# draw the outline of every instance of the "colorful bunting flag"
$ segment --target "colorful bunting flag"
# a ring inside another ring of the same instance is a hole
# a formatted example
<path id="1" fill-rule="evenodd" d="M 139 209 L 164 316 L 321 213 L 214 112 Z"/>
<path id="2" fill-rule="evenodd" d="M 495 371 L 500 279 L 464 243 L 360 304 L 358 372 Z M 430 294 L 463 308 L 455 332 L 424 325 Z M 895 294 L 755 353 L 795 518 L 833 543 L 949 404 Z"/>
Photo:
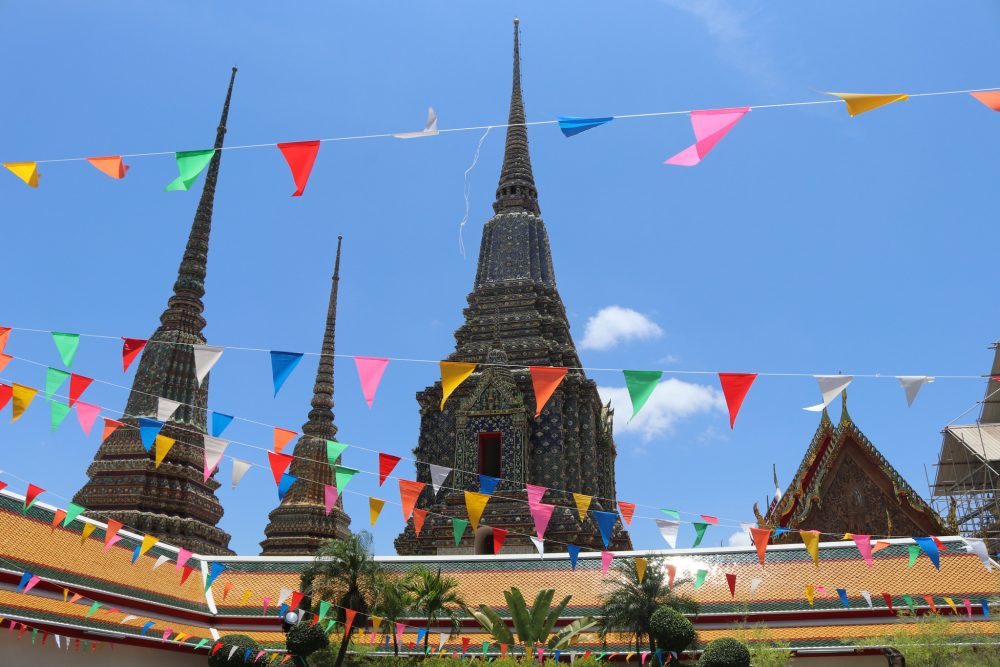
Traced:
<path id="1" fill-rule="evenodd" d="M 655 519 L 656 523 L 661 535 L 671 549 L 676 549 L 676 543 L 679 530 L 680 522 L 676 520 L 664 519 Z"/>
<path id="2" fill-rule="evenodd" d="M 533 389 L 535 397 L 536 409 L 535 418 L 539 417 L 542 410 L 556 389 L 563 380 L 567 373 L 567 369 L 558 367 L 548 367 L 530 366 L 529 370 L 532 381 Z"/>
<path id="3" fill-rule="evenodd" d="M 139 423 L 140 437 L 143 444 L 148 452 L 153 445 L 156 438 L 164 425 L 163 422 L 145 417 L 139 417 Z"/>
<path id="4" fill-rule="evenodd" d="M 940 566 L 939 549 L 933 538 L 929 537 L 914 537 L 913 539 L 917 544 L 928 556 L 937 570 L 940 570 Z"/>
<path id="5" fill-rule="evenodd" d="M 10 400 L 12 396 L 12 387 L 6 384 L 0 383 L 0 411 L 4 408 Z M 0 371 L 2 371 L 2 365 L 0 365 Z"/>
<path id="6" fill-rule="evenodd" d="M 337 502 L 339 495 L 335 486 L 329 485 L 324 485 L 324 494 L 325 514 L 329 516 Z"/>
<path id="7" fill-rule="evenodd" d="M 9 363 L 13 358 L 13 356 L 6 354 L 0 353 L 0 371 L 4 370 Z"/>
<path id="8" fill-rule="evenodd" d="M 908 407 L 911 407 L 919 391 L 923 385 L 934 381 L 934 377 L 924 376 L 897 376 L 897 379 L 900 383 L 904 391 Z"/>
<path id="9" fill-rule="evenodd" d="M 464 491 L 465 502 L 467 511 L 472 527 L 474 531 L 478 530 L 479 521 L 490 496 L 486 494 L 469 491 Z"/>
<path id="10" fill-rule="evenodd" d="M 1000 91 L 986 91 L 984 92 L 974 92 L 970 93 L 971 96 L 981 102 L 982 104 L 995 111 L 1000 111 Z"/>
<path id="11" fill-rule="evenodd" d="M 143 538 L 141 545 L 139 547 L 139 554 L 140 556 L 144 555 L 149 552 L 151 548 L 159 542 L 158 538 L 151 535 L 146 534 Z"/>
<path id="12" fill-rule="evenodd" d="M 50 401 L 51 432 L 55 432 L 69 413 L 71 408 L 66 404 L 54 399 Z"/>
<path id="13" fill-rule="evenodd" d="M 569 556 L 572 570 L 575 571 L 577 564 L 579 554 L 581 551 L 581 547 L 576 545 L 570 544 L 566 545 L 567 552 Z"/>
<path id="14" fill-rule="evenodd" d="M 852 534 L 852 538 L 858 548 L 859 552 L 869 568 L 873 567 L 872 550 L 870 539 L 870 535 Z"/>
<path id="15" fill-rule="evenodd" d="M 618 517 L 617 513 L 596 510 L 592 510 L 598 528 L 605 548 L 608 548 L 611 536 Z"/>
<path id="16" fill-rule="evenodd" d="M 492 528 L 493 540 L 493 554 L 499 554 L 507 535 L 507 531 L 508 530 L 494 527 Z"/>
<path id="17" fill-rule="evenodd" d="M 232 488 L 235 489 L 247 471 L 250 469 L 251 465 L 249 462 L 233 457 L 232 478 Z"/>
<path id="18" fill-rule="evenodd" d="M 123 526 L 122 523 L 113 519 L 107 519 L 107 527 L 105 531 L 104 543 L 105 551 L 119 540 L 118 533 Z"/>
<path id="19" fill-rule="evenodd" d="M 161 435 L 157 435 L 155 441 L 155 467 L 158 468 L 167 454 L 176 442 L 175 439 Z"/>
<path id="20" fill-rule="evenodd" d="M 572 493 L 581 523 L 585 521 L 588 510 L 592 500 L 592 496 L 576 493 Z"/>
<path id="21" fill-rule="evenodd" d="M 359 471 L 355 469 L 337 464 L 334 468 L 335 476 L 335 483 L 338 493 L 342 495 L 345 487 Z"/>
<path id="22" fill-rule="evenodd" d="M 123 361 L 123 372 L 127 371 L 129 367 L 136 357 L 141 353 L 148 341 L 144 339 L 126 338 L 123 337 L 123 349 L 122 353 Z"/>
<path id="23" fill-rule="evenodd" d="M 235 417 L 213 411 L 212 410 L 210 419 L 211 425 L 211 435 L 214 437 L 219 437 L 231 423 Z"/>
<path id="24" fill-rule="evenodd" d="M 33 188 L 38 188 L 40 175 L 37 170 L 37 162 L 13 162 L 11 163 L 3 163 L 3 166 L 9 170 L 28 185 Z"/>
<path id="25" fill-rule="evenodd" d="M 690 118 L 696 140 L 694 144 L 666 160 L 665 164 L 681 166 L 695 166 L 704 158 L 750 109 L 749 107 L 691 111 Z"/>
<path id="26" fill-rule="evenodd" d="M 122 156 L 106 156 L 102 157 L 87 158 L 88 162 L 97 169 L 114 179 L 123 179 L 130 167 L 122 162 Z"/>
<path id="27" fill-rule="evenodd" d="M 294 458 L 290 455 L 281 454 L 269 451 L 267 452 L 269 464 L 275 483 L 279 485 L 282 477 Z"/>
<path id="28" fill-rule="evenodd" d="M 309 179 L 320 145 L 320 140 L 280 143 L 276 144 L 286 161 L 291 171 L 296 188 L 291 196 L 296 197 L 302 195 Z"/>
<path id="29" fill-rule="evenodd" d="M 276 397 L 280 389 L 299 363 L 303 357 L 302 353 L 271 351 L 270 354 L 272 370 L 272 376 L 274 388 L 274 396 Z"/>
<path id="30" fill-rule="evenodd" d="M 866 94 L 852 93 L 826 92 L 826 94 L 838 97 L 844 101 L 850 116 L 854 117 L 861 114 L 897 101 L 901 101 L 909 99 L 908 94 Z"/>
<path id="31" fill-rule="evenodd" d="M 417 508 L 413 508 L 412 513 L 414 529 L 416 535 L 419 536 L 425 521 L 427 514 L 426 510 Z"/>
<path id="32" fill-rule="evenodd" d="M 451 473 L 452 469 L 447 467 L 434 464 L 427 464 L 429 469 L 432 487 L 436 496 L 440 489 Z"/>
<path id="33" fill-rule="evenodd" d="M 735 421 L 744 400 L 751 386 L 757 377 L 757 373 L 719 373 L 720 382 L 727 405 L 730 416 L 730 421 L 731 429 L 734 429 Z"/>
<path id="34" fill-rule="evenodd" d="M 849 601 L 846 589 L 842 588 L 838 588 L 836 591 L 839 597 L 841 602 L 845 608 L 850 608 Z"/>
<path id="35" fill-rule="evenodd" d="M 15 422 L 21 417 L 33 400 L 39 390 L 15 383 L 12 383 L 12 395 L 13 401 L 11 422 Z"/>
<path id="36" fill-rule="evenodd" d="M 871 553 L 874 554 L 892 545 L 887 541 L 879 540 L 872 546 Z"/>
<path id="37" fill-rule="evenodd" d="M 180 402 L 162 397 L 157 397 L 157 414 L 156 419 L 161 422 L 166 422 L 170 420 L 178 408 L 181 404 Z"/>
<path id="38" fill-rule="evenodd" d="M 601 552 L 602 570 L 602 576 L 607 576 L 611 564 L 614 557 L 614 553 L 606 550 Z"/>
<path id="39" fill-rule="evenodd" d="M 462 382 L 470 376 L 476 370 L 476 364 L 472 363 L 440 361 L 440 366 L 442 389 L 442 398 L 440 408 L 442 411 L 448 398 Z"/>
<path id="40" fill-rule="evenodd" d="M 491 496 L 495 491 L 500 479 L 496 477 L 480 474 L 479 476 L 480 488 L 480 492 L 484 493 Z"/>
<path id="41" fill-rule="evenodd" d="M 204 481 L 207 482 L 220 462 L 229 443 L 228 441 L 212 436 L 203 436 L 204 450 Z"/>
<path id="42" fill-rule="evenodd" d="M 559 128 L 566 138 L 571 137 L 593 128 L 603 125 L 612 121 L 615 117 L 601 117 L 589 118 L 569 117 L 559 116 L 557 119 Z"/>
<path id="43" fill-rule="evenodd" d="M 201 173 L 208 165 L 215 153 L 215 148 L 206 150 L 184 151 L 175 153 L 179 176 L 166 186 L 165 191 L 187 191 Z"/>
<path id="44" fill-rule="evenodd" d="M 45 390 L 44 392 L 46 400 L 51 400 L 54 393 L 58 391 L 66 380 L 70 377 L 70 373 L 56 368 L 49 367 L 46 369 Z"/>
<path id="45" fill-rule="evenodd" d="M 384 506 L 385 502 L 384 500 L 372 497 L 369 497 L 370 522 L 373 527 Z"/>
<path id="46" fill-rule="evenodd" d="M 424 137 L 435 136 L 439 134 L 437 127 L 437 117 L 433 108 L 429 106 L 428 115 L 423 131 L 415 132 L 396 133 L 391 136 L 401 139 L 408 139 Z"/>
<path id="47" fill-rule="evenodd" d="M 697 548 L 703 540 L 706 530 L 709 524 L 700 522 L 692 522 L 692 526 L 696 533 L 696 538 L 691 548 Z"/>
<path id="48" fill-rule="evenodd" d="M 974 553 L 979 558 L 983 565 L 988 571 L 992 571 L 993 565 L 988 553 L 984 540 L 977 538 L 964 537 L 964 539 L 967 544 L 967 549 L 970 553 Z"/>
<path id="49" fill-rule="evenodd" d="M 75 407 L 78 421 L 85 435 L 89 435 L 93 425 L 99 413 L 101 408 L 98 406 L 82 402 L 77 400 Z"/>
<path id="50" fill-rule="evenodd" d="M 547 489 L 546 487 L 530 484 L 525 484 L 528 502 L 529 506 L 540 503 Z"/>
<path id="51" fill-rule="evenodd" d="M 413 510 L 421 492 L 426 485 L 425 483 L 411 480 L 398 479 L 401 503 L 404 518 L 404 522 L 408 519 Z"/>
<path id="52" fill-rule="evenodd" d="M 811 584 L 807 584 L 805 587 L 805 595 L 808 602 L 811 607 L 814 606 L 815 586 Z"/>
<path id="53" fill-rule="evenodd" d="M 708 571 L 704 569 L 700 569 L 696 572 L 696 576 L 694 584 L 694 589 L 698 589 L 704 584 Z"/>
<path id="54" fill-rule="evenodd" d="M 957 615 L 958 611 L 957 607 L 953 599 L 949 597 L 943 597 L 944 601 L 949 605 L 953 612 L 953 614 Z"/>
<path id="55" fill-rule="evenodd" d="M 103 424 L 102 443 L 116 430 L 124 424 L 119 421 L 104 417 L 103 420 Z"/>
<path id="56" fill-rule="evenodd" d="M 31 572 L 26 572 L 23 573 L 19 583 L 16 589 L 18 593 L 22 592 L 34 576 Z"/>
<path id="57" fill-rule="evenodd" d="M 297 481 L 298 477 L 286 472 L 281 477 L 278 483 L 277 490 L 279 501 L 282 501 L 285 496 L 295 482 Z"/>
<path id="58" fill-rule="evenodd" d="M 379 486 L 381 486 L 401 459 L 397 456 L 381 452 L 378 453 L 379 468 Z"/>
<path id="59" fill-rule="evenodd" d="M 374 398 L 383 374 L 389 362 L 388 358 L 381 358 L 361 356 L 355 356 L 354 359 L 358 374 L 363 395 L 367 404 L 371 410 Z"/>
<path id="60" fill-rule="evenodd" d="M 904 600 L 912 615 L 916 616 L 916 611 L 915 604 L 913 599 L 910 595 L 904 594 L 902 596 Z"/>
<path id="61" fill-rule="evenodd" d="M 81 546 L 85 544 L 87 540 L 90 536 L 96 529 L 96 525 L 91 523 L 85 523 L 81 531 Z"/>
<path id="62" fill-rule="evenodd" d="M 659 381 L 662 376 L 662 371 L 624 370 L 623 373 L 633 410 L 630 420 L 636 416 L 651 396 Z"/>
<path id="63" fill-rule="evenodd" d="M 909 556 L 908 563 L 908 569 L 913 567 L 915 563 L 919 556 L 920 550 L 920 546 L 913 544 L 915 545 L 908 545 L 908 552 Z"/>
<path id="64" fill-rule="evenodd" d="M 344 451 L 348 448 L 348 444 L 340 443 L 336 441 L 327 440 L 326 443 L 327 456 L 329 465 L 333 468 L 337 465 L 338 460 Z"/>
<path id="65" fill-rule="evenodd" d="M 455 545 L 459 546 L 465 530 L 468 525 L 468 521 L 463 519 L 456 518 L 452 518 L 452 523 Z"/>
<path id="66" fill-rule="evenodd" d="M 71 502 L 67 505 L 65 518 L 63 519 L 62 526 L 67 527 L 78 517 L 85 511 L 86 508 Z"/>
<path id="67" fill-rule="evenodd" d="M 201 344 L 196 344 L 192 346 L 196 373 L 196 377 L 199 387 L 205 378 L 223 354 L 224 348 L 217 346 L 213 346 Z"/>
<path id="68" fill-rule="evenodd" d="M 799 530 L 800 536 L 808 552 L 812 558 L 816 567 L 819 567 L 819 557 L 818 546 L 820 535 L 819 531 L 813 530 Z"/>
<path id="69" fill-rule="evenodd" d="M 853 376 L 841 375 L 816 375 L 813 377 L 817 380 L 822 396 L 823 400 L 821 404 L 807 407 L 802 409 L 809 411 L 820 412 L 825 409 L 834 398 L 840 393 L 845 390 L 852 380 Z"/>
<path id="70" fill-rule="evenodd" d="M 298 433 L 294 431 L 278 427 L 273 427 L 273 448 L 276 453 L 281 453 L 285 447 Z"/>
<path id="71" fill-rule="evenodd" d="M 619 512 L 620 512 L 624 525 L 631 525 L 631 522 L 634 515 L 636 505 L 633 503 L 622 501 L 618 501 Z"/>
<path id="72" fill-rule="evenodd" d="M 759 577 L 755 577 L 757 578 L 752 579 L 750 585 L 750 596 L 752 597 L 763 581 L 763 579 Z"/>
<path id="73" fill-rule="evenodd" d="M 542 503 L 537 503 L 528 507 L 535 526 L 537 535 L 539 540 L 543 539 L 554 509 L 554 505 Z"/>
<path id="74" fill-rule="evenodd" d="M 26 514 L 27 510 L 29 510 L 39 495 L 44 492 L 44 489 L 33 484 L 29 483 L 27 488 L 23 508 L 23 514 Z"/>
<path id="75" fill-rule="evenodd" d="M 726 576 L 727 584 L 731 593 L 731 597 L 734 598 L 735 596 L 736 580 L 737 575 L 733 573 L 728 573 L 724 576 Z"/>
<path id="76" fill-rule="evenodd" d="M 648 559 L 640 557 L 636 557 L 634 561 L 636 569 L 637 577 L 639 583 L 642 584 L 648 563 Z"/>
<path id="77" fill-rule="evenodd" d="M 765 565 L 766 550 L 771 533 L 771 528 L 750 527 L 749 530 L 754 545 L 758 554 L 759 562 L 761 566 Z"/>

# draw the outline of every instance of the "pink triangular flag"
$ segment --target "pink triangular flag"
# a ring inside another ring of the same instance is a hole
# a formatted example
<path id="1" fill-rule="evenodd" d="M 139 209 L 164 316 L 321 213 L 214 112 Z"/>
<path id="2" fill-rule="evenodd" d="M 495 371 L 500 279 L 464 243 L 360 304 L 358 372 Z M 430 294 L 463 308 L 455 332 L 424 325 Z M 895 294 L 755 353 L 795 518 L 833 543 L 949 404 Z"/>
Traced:
<path id="1" fill-rule="evenodd" d="M 543 539 L 554 509 L 554 505 L 542 503 L 536 503 L 530 507 L 530 512 L 535 524 L 537 536 L 540 540 Z"/>
<path id="2" fill-rule="evenodd" d="M 93 425 L 101 409 L 100 406 L 90 404 L 78 400 L 75 405 L 78 421 L 85 435 L 89 435 Z"/>
<path id="3" fill-rule="evenodd" d="M 606 551 L 602 551 L 601 555 L 602 565 L 602 575 L 606 576 L 607 575 L 612 561 L 614 556 L 613 552 Z"/>
<path id="4" fill-rule="evenodd" d="M 870 539 L 870 535 L 852 534 L 852 537 L 861 555 L 864 559 L 869 568 L 873 567 L 873 563 Z"/>
<path id="5" fill-rule="evenodd" d="M 542 498 L 547 490 L 547 487 L 529 484 L 525 484 L 526 488 L 529 505 L 534 505 L 540 503 Z"/>
<path id="6" fill-rule="evenodd" d="M 178 553 L 175 570 L 179 572 L 182 568 L 188 561 L 192 555 L 192 552 L 182 548 L 178 548 Z"/>
<path id="7" fill-rule="evenodd" d="M 750 109 L 749 107 L 720 109 L 692 111 L 690 115 L 696 143 L 665 161 L 665 164 L 684 166 L 693 166 L 698 164 L 707 154 L 732 128 Z"/>
<path id="8" fill-rule="evenodd" d="M 24 593 L 28 593 L 33 588 L 41 581 L 40 577 L 37 575 L 33 575 L 29 580 L 23 590 Z"/>
<path id="9" fill-rule="evenodd" d="M 329 515 L 332 511 L 338 499 L 338 493 L 336 487 L 331 485 L 324 485 L 325 506 L 326 514 Z"/>
<path id="10" fill-rule="evenodd" d="M 390 359 L 385 358 L 379 358 L 360 356 L 354 357 L 363 394 L 369 408 L 371 408 L 378 387 L 384 371 Z"/>

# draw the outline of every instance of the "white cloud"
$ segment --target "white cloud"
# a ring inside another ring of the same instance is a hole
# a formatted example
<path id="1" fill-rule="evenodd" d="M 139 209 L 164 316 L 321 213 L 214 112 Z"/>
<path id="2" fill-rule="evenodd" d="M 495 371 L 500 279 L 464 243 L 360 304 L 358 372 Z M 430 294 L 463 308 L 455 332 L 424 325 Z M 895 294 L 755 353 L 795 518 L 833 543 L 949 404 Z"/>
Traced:
<path id="1" fill-rule="evenodd" d="M 597 387 L 601 397 L 605 402 L 610 401 L 615 411 L 615 433 L 639 433 L 645 441 L 670 432 L 679 420 L 696 414 L 716 411 L 726 412 L 725 401 L 721 392 L 713 387 L 685 382 L 673 378 L 660 382 L 638 415 L 629 422 L 628 418 L 632 413 L 631 401 L 626 387 Z"/>
<path id="2" fill-rule="evenodd" d="M 584 337 L 580 345 L 581 349 L 608 350 L 620 343 L 632 340 L 650 340 L 662 337 L 663 331 L 658 325 L 646 316 L 632 309 L 614 305 L 600 309 L 598 313 L 589 319 L 586 325 Z"/>
<path id="3" fill-rule="evenodd" d="M 749 532 L 740 530 L 735 532 L 730 535 L 727 541 L 728 546 L 741 547 L 752 546 L 752 542 Z"/>

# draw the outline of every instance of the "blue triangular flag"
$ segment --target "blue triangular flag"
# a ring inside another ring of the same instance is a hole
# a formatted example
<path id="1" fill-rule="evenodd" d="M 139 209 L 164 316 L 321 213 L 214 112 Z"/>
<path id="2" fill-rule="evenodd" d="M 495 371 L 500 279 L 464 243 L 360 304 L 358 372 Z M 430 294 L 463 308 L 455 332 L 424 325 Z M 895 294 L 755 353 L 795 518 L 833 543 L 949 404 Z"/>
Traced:
<path id="1" fill-rule="evenodd" d="M 278 487 L 278 493 L 279 501 L 283 500 L 284 496 L 292 485 L 298 478 L 286 472 L 283 474 Z"/>
<path id="2" fill-rule="evenodd" d="M 554 660 L 558 663 L 560 659 L 561 650 L 557 649 L 554 652 L 554 657 L 553 655 Z"/>
<path id="3" fill-rule="evenodd" d="M 937 570 L 940 570 L 940 561 L 938 548 L 932 537 L 914 537 L 913 539 L 928 556 L 931 560 Z"/>
<path id="4" fill-rule="evenodd" d="M 618 517 L 618 513 L 592 510 L 602 538 L 605 548 L 608 547 L 611 535 Z"/>
<path id="5" fill-rule="evenodd" d="M 479 475 L 480 481 L 480 492 L 489 495 L 493 494 L 499 482 L 499 478 L 481 474 Z"/>
<path id="6" fill-rule="evenodd" d="M 152 621 L 147 621 L 142 628 L 141 633 L 143 635 L 145 635 L 154 624 L 154 622 Z"/>
<path id="7" fill-rule="evenodd" d="M 983 611 L 984 618 L 989 618 L 989 611 L 988 600 L 985 598 L 981 598 L 981 603 Z"/>
<path id="8" fill-rule="evenodd" d="M 422 641 L 424 637 L 427 633 L 427 629 L 425 628 L 420 628 L 418 631 L 415 644 L 419 644 Z"/>
<path id="9" fill-rule="evenodd" d="M 570 137 L 585 131 L 612 121 L 614 117 L 588 118 L 566 117 L 559 116 L 558 119 L 559 128 L 566 137 Z"/>
<path id="10" fill-rule="evenodd" d="M 842 588 L 835 589 L 841 601 L 845 608 L 849 608 L 849 602 L 846 589 Z"/>
<path id="11" fill-rule="evenodd" d="M 281 387 L 301 360 L 302 353 L 270 351 L 274 389 L 274 395 L 276 396 Z"/>
<path id="12" fill-rule="evenodd" d="M 24 572 L 16 590 L 19 592 L 25 588 L 27 584 L 34 575 L 30 572 Z"/>
<path id="13" fill-rule="evenodd" d="M 663 663 L 663 649 L 661 648 L 657 648 L 655 652 L 655 654 L 661 666 L 662 667 Z"/>
<path id="14" fill-rule="evenodd" d="M 244 658 L 244 662 L 250 661 L 249 660 L 250 656 L 252 653 L 253 649 L 249 648 L 248 647 L 245 651 Z"/>
<path id="15" fill-rule="evenodd" d="M 283 618 L 289 607 L 287 603 L 282 603 L 279 608 L 278 612 L 278 616 Z"/>
<path id="16" fill-rule="evenodd" d="M 209 572 L 206 581 L 205 590 L 207 591 L 214 581 L 225 568 L 223 564 L 216 562 L 212 562 L 209 567 Z"/>
<path id="17" fill-rule="evenodd" d="M 141 441 L 148 452 L 155 442 L 157 436 L 162 428 L 164 423 L 157 420 L 144 417 L 139 417 L 139 426 Z"/>
<path id="18" fill-rule="evenodd" d="M 140 555 L 141 546 L 143 546 L 140 544 L 136 546 L 131 559 L 131 564 L 133 564 L 134 565 Z"/>
<path id="19" fill-rule="evenodd" d="M 233 416 L 213 411 L 211 414 L 211 433 L 213 437 L 219 437 L 235 418 Z"/>
<path id="20" fill-rule="evenodd" d="M 578 556 L 582 548 L 576 545 L 567 544 L 567 551 L 569 555 L 572 569 L 575 570 L 577 563 Z"/>
<path id="21" fill-rule="evenodd" d="M 385 643 L 384 641 L 385 647 L 385 649 L 388 650 L 389 646 L 390 635 L 389 637 L 388 633 L 385 637 Z"/>
<path id="22" fill-rule="evenodd" d="M 782 527 L 776 527 L 774 530 L 773 537 L 777 537 L 783 534 L 791 532 L 790 531 L 790 529 Z"/>

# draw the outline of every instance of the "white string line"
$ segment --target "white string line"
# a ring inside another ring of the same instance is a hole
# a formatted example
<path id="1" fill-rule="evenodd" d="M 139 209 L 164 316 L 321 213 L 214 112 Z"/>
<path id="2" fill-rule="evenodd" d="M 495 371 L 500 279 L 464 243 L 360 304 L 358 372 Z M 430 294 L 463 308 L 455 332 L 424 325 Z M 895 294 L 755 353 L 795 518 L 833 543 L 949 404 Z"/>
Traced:
<path id="1" fill-rule="evenodd" d="M 779 377 L 812 378 L 823 375 L 849 376 L 855 379 L 880 379 L 895 380 L 901 377 L 926 377 L 938 380 L 978 380 L 989 379 L 991 375 L 961 375 L 957 374 L 943 375 L 922 374 L 903 375 L 876 373 L 828 373 L 778 372 L 756 371 L 753 373 L 760 377 Z M 668 375 L 690 375 L 713 376 L 718 375 L 720 371 L 664 369 L 641 369 L 645 370 L 655 370 Z M 596 372 L 613 372 L 620 373 L 637 369 L 630 369 L 603 367 L 582 367 L 568 366 L 563 368 L 573 371 Z M 410 363 L 439 364 L 443 360 L 402 357 L 380 357 L 389 361 Z M 475 362 L 477 367 L 491 367 L 517 369 L 526 369 L 531 367 L 522 364 L 479 362 Z M 339 353 L 330 355 L 320 352 L 295 352 L 304 356 L 317 357 L 331 356 L 334 358 L 353 359 L 357 356 L 371 356 Z M 262 348 L 235 346 L 221 346 L 226 350 L 270 353 L 278 348 Z M 80 337 L 121 341 L 123 337 L 97 334 L 78 333 Z M 146 345 L 155 344 L 177 346 L 192 346 L 192 344 L 172 341 L 159 341 L 148 339 Z M 20 327 L 6 327 L 16 331 L 51 334 L 52 330 Z"/>
<path id="2" fill-rule="evenodd" d="M 484 130 L 492 128 L 500 129 L 514 127 L 558 124 L 558 119 L 519 123 L 500 123 L 454 128 L 440 129 L 438 134 Z M 752 110 L 786 108 L 814 105 L 843 103 L 842 99 L 821 100 L 757 105 L 746 107 Z M 400 132 L 334 137 L 319 139 L 321 143 L 389 138 L 413 130 L 405 130 Z M 909 98 L 914 98 L 989 92 L 1000 90 L 1000 87 L 983 88 L 907 94 Z M 690 114 L 701 109 L 684 110 L 615 115 L 609 118 L 616 119 L 635 119 Z M 274 147 L 280 142 L 273 142 L 222 147 L 215 150 L 226 151 Z M 151 152 L 121 154 L 117 157 L 128 158 L 174 155 L 177 151 L 155 151 Z M 86 161 L 87 157 L 73 157 L 56 159 L 34 160 L 35 164 Z"/>
<path id="3" fill-rule="evenodd" d="M 478 163 L 482 146 L 492 128 L 489 126 L 480 138 L 475 151 L 472 163 L 464 172 L 464 214 L 459 225 L 459 248 L 461 254 L 464 260 L 466 256 L 463 235 L 464 226 L 468 223 L 470 212 L 470 199 L 471 189 L 470 174 Z"/>

